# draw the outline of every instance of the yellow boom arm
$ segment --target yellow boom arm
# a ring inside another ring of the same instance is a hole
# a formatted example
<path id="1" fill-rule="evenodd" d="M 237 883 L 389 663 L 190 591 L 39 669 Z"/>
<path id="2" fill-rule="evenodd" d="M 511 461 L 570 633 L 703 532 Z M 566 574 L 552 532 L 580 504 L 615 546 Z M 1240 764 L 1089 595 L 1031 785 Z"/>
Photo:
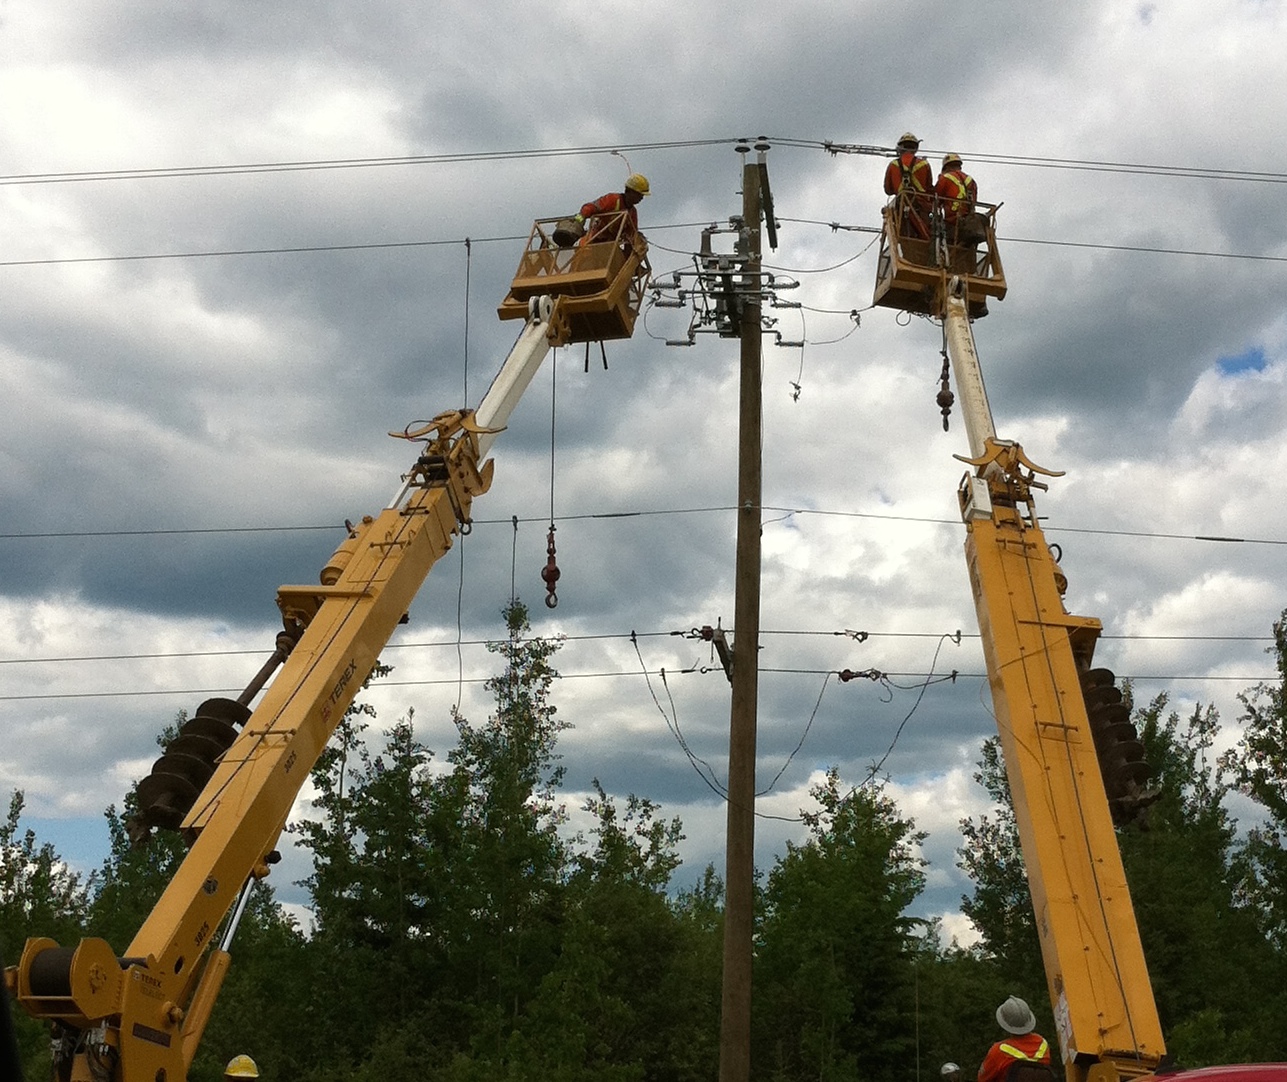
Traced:
<path id="1" fill-rule="evenodd" d="M 1147 1073 L 1160 1064 L 1165 1048 L 1119 850 L 1084 689 L 1095 684 L 1090 662 L 1102 626 L 1096 619 L 1068 614 L 1062 599 L 1067 583 L 1039 526 L 1032 499 L 1037 474 L 1053 475 L 1029 462 L 1018 444 L 997 440 L 969 324 L 964 290 L 950 290 L 945 307 L 946 331 L 971 450 L 959 495 L 967 532 L 965 548 L 1005 766 L 1015 811 L 1057 1029 L 1069 1080 L 1101 1082 Z"/>
<path id="2" fill-rule="evenodd" d="M 32 1016 L 53 1021 L 72 1082 L 183 1082 L 228 967 L 232 920 L 220 947 L 211 949 L 213 936 L 236 902 L 239 916 L 251 881 L 267 875 L 277 841 L 302 784 L 433 566 L 451 548 L 456 532 L 468 532 L 472 500 L 490 487 L 493 462 L 479 465 L 554 341 L 561 340 L 550 322 L 556 305 L 542 296 L 531 301 L 525 328 L 477 411 L 446 412 L 411 436 L 427 443 L 388 508 L 354 526 L 321 573 L 319 585 L 281 586 L 276 599 L 293 645 L 281 669 L 218 763 L 180 824 L 193 843 L 186 858 L 121 959 L 103 939 L 85 939 L 75 948 L 61 948 L 51 939 L 29 939 L 18 967 L 6 975 L 20 1005 Z M 183 787 L 182 765 L 161 782 Z"/>

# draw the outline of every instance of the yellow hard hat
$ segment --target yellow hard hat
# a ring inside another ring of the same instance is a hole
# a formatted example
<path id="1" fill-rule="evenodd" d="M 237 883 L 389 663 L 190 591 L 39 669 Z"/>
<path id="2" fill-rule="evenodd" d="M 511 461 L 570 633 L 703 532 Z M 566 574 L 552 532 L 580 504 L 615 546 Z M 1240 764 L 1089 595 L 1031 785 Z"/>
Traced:
<path id="1" fill-rule="evenodd" d="M 647 178 L 643 174 L 634 173 L 627 178 L 625 185 L 626 189 L 635 191 L 645 196 L 649 194 L 650 188 Z"/>
<path id="2" fill-rule="evenodd" d="M 953 165 L 959 166 L 962 165 L 962 159 L 957 153 L 949 153 L 942 159 L 942 168 L 946 169 Z"/>
<path id="3" fill-rule="evenodd" d="M 255 1063 L 249 1055 L 239 1054 L 229 1061 L 225 1070 L 225 1078 L 259 1078 L 259 1072 Z"/>
<path id="4" fill-rule="evenodd" d="M 906 144 L 911 144 L 917 147 L 919 146 L 920 141 L 913 133 L 905 132 L 899 139 L 897 145 L 902 146 Z"/>

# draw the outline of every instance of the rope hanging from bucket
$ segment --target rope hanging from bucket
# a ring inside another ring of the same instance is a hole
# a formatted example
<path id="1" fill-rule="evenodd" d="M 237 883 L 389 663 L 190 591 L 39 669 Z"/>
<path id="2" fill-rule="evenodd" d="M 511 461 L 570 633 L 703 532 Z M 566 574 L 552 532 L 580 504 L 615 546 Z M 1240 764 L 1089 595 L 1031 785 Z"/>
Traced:
<path id="1" fill-rule="evenodd" d="M 555 492 L 555 430 L 557 399 L 557 351 L 551 363 L 552 377 L 551 412 L 550 464 L 550 524 L 547 536 L 547 563 L 540 573 L 546 587 L 545 605 L 551 609 L 557 607 L 558 601 L 556 586 L 561 574 L 556 558 L 554 510 Z"/>

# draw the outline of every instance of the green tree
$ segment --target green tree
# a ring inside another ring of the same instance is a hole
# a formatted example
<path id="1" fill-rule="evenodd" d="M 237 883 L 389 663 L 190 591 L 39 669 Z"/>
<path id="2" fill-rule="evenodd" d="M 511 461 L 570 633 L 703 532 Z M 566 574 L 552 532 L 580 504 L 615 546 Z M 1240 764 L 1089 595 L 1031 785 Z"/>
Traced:
<path id="1" fill-rule="evenodd" d="M 844 1080 L 866 1077 L 890 1077 L 891 1064 L 913 1064 L 915 1059 L 916 922 L 904 913 L 925 886 L 916 847 L 922 838 L 879 787 L 864 787 L 842 792 L 835 769 L 811 791 L 821 810 L 804 815 L 811 836 L 802 845 L 791 844 L 770 873 L 763 894 L 763 917 L 758 931 L 755 973 L 755 1060 L 758 1078 Z"/>
<path id="2" fill-rule="evenodd" d="M 718 1028 L 718 966 L 712 975 L 693 970 L 689 956 L 696 943 L 680 909 L 672 906 L 664 892 L 679 861 L 675 848 L 682 836 L 679 820 L 660 820 L 653 802 L 630 795 L 622 811 L 597 782 L 584 810 L 596 815 L 593 849 L 579 854 L 565 893 L 565 916 L 558 959 L 535 997 L 522 1027 L 530 1075 L 573 1080 L 709 1079 L 716 1068 L 710 1037 Z"/>
<path id="3" fill-rule="evenodd" d="M 724 885 L 712 865 L 707 865 L 696 885 L 679 892 L 671 901 L 679 926 L 680 944 L 674 960 L 673 977 L 686 990 L 688 1025 L 669 1038 L 673 1045 L 669 1060 L 676 1066 L 676 1078 L 708 1079 L 717 1076 L 721 1007 L 724 924 Z"/>
<path id="4" fill-rule="evenodd" d="M 189 1076 L 189 1082 L 218 1082 L 223 1076 L 223 1067 L 235 1054 L 250 1054 L 266 1079 L 301 1079 L 313 1053 L 311 1042 L 302 1039 L 308 1032 L 310 1002 L 327 995 L 313 982 L 306 953 L 307 942 L 296 921 L 282 910 L 267 880 L 254 884 L 249 902 L 229 948 L 232 962 Z"/>
<path id="5" fill-rule="evenodd" d="M 464 854 L 453 863 L 454 907 L 466 925 L 460 931 L 470 948 L 457 957 L 466 964 L 455 966 L 456 988 L 466 991 L 471 1003 L 474 1050 L 503 1060 L 507 1041 L 527 1002 L 557 957 L 564 881 L 569 857 L 559 830 L 567 816 L 555 795 L 564 775 L 555 748 L 559 733 L 566 729 L 548 695 L 557 674 L 550 662 L 560 643 L 531 636 L 527 608 L 516 601 L 505 610 L 507 639 L 487 646 L 504 661 L 504 670 L 485 684 L 495 699 L 495 712 L 479 726 L 456 714 L 458 744 L 447 756 L 453 768 L 439 792 L 459 817 Z"/>
<path id="6" fill-rule="evenodd" d="M 308 880 L 318 924 L 309 949 L 311 969 L 324 982 L 345 981 L 330 1003 L 313 1005 L 314 1023 L 323 1022 L 318 1061 L 357 1078 L 386 1072 L 403 1060 L 417 1062 L 421 1073 L 464 1069 L 476 1060 L 499 1072 L 513 1057 L 513 1039 L 527 1006 L 558 957 L 568 855 L 558 829 L 566 818 L 554 795 L 561 778 L 554 749 L 561 726 L 549 697 L 556 643 L 532 638 L 525 608 L 517 604 L 506 611 L 507 639 L 488 647 L 505 659 L 504 671 L 486 684 L 497 702 L 495 713 L 479 726 L 455 714 L 459 743 L 448 755 L 446 772 L 434 768 L 431 752 L 414 739 L 411 715 L 391 729 L 378 756 L 365 749 L 360 725 L 346 723 L 313 772 L 321 818 L 295 827 L 313 856 L 314 870 Z"/>
<path id="7" fill-rule="evenodd" d="M 1239 790 L 1261 808 L 1263 819 L 1249 830 L 1245 861 L 1247 894 L 1260 913 L 1266 932 L 1280 949 L 1287 949 L 1287 611 L 1272 625 L 1273 644 L 1267 652 L 1273 655 L 1279 680 L 1254 686 L 1239 697 L 1245 711 L 1239 718 L 1243 733 L 1238 743 L 1223 759 Z"/>
<path id="8" fill-rule="evenodd" d="M 980 951 L 992 961 L 1003 984 L 1032 1003 L 1044 998 L 1046 985 L 1040 946 L 1009 786 L 1001 756 L 999 740 L 993 736 L 984 742 L 974 779 L 985 789 L 995 808 L 977 819 L 967 818 L 960 823 L 964 844 L 958 851 L 958 865 L 969 877 L 974 887 L 972 896 L 962 897 L 962 910 L 980 934 Z"/>
<path id="9" fill-rule="evenodd" d="M 1274 956 L 1258 925 L 1255 913 L 1241 898 L 1237 829 L 1224 803 L 1230 787 L 1212 751 L 1221 729 L 1216 709 L 1199 705 L 1185 718 L 1167 708 L 1167 696 L 1160 695 L 1136 714 L 1136 722 L 1153 774 L 1150 784 L 1159 794 L 1144 823 L 1119 830 L 1119 840 L 1161 1021 L 1170 1052 L 1186 1066 L 1254 1059 L 1256 1015 L 1277 1031 L 1283 1000 L 1274 990 Z M 1265 989 L 1257 1004 L 1249 1004 L 1242 990 L 1248 985 Z"/>
<path id="10" fill-rule="evenodd" d="M 25 803 L 24 792 L 15 790 L 11 796 L 6 817 L 0 824 L 0 933 L 6 957 L 17 958 L 26 939 L 31 936 L 46 936 L 67 943 L 80 938 L 88 907 L 88 885 L 81 875 L 72 871 L 50 843 L 39 843 L 33 830 L 21 828 L 21 818 Z"/>
<path id="11" fill-rule="evenodd" d="M 303 820 L 292 828 L 313 855 L 313 872 L 304 882 L 311 893 L 315 926 L 306 950 L 308 972 L 332 994 L 308 999 L 305 1024 L 318 1035 L 314 1053 L 318 1062 L 357 1063 L 381 1028 L 401 1028 L 417 1013 L 440 973 L 446 882 L 440 866 L 448 841 L 435 828 L 438 809 L 431 771 L 431 752 L 414 738 L 411 712 L 388 731 L 382 751 L 373 755 L 360 738 L 366 727 L 353 715 L 345 717 L 314 771 L 315 806 L 325 814 L 323 820 Z"/>
<path id="12" fill-rule="evenodd" d="M 1003 975 L 996 959 L 976 947 L 943 946 L 936 928 L 925 938 L 917 955 L 917 1006 L 921 1075 L 937 1078 L 939 1066 L 950 1060 L 962 1067 L 964 1077 L 973 1078 L 984 1055 L 997 1034 L 994 1013 L 997 1005 L 1014 991 L 1009 980 Z M 1049 1016 L 1042 994 L 1029 1000 L 1038 1018 L 1038 1030 L 1049 1033 Z"/>
<path id="13" fill-rule="evenodd" d="M 6 816 L 0 823 L 0 954 L 6 964 L 16 965 L 28 937 L 55 938 L 62 946 L 75 945 L 82 936 L 88 905 L 88 885 L 82 876 L 70 870 L 51 843 L 39 843 L 33 830 L 20 827 L 25 801 L 23 792 L 15 790 L 11 795 Z M 47 1079 L 50 1069 L 48 1030 L 16 1010 L 13 1021 L 21 1059 L 28 1079 Z"/>
<path id="14" fill-rule="evenodd" d="M 1186 719 L 1167 709 L 1167 696 L 1160 695 L 1133 717 L 1153 773 L 1149 785 L 1158 795 L 1143 821 L 1118 829 L 1117 836 L 1168 1052 L 1187 1066 L 1283 1056 L 1282 962 L 1258 923 L 1262 909 L 1252 904 L 1246 853 L 1226 804 L 1235 758 L 1218 759 L 1213 750 L 1221 727 L 1215 709 L 1198 705 Z M 982 935 L 980 954 L 1005 980 L 1004 994 L 1015 992 L 1044 1007 L 1045 982 L 1010 799 L 995 740 L 986 743 L 978 779 L 997 803 L 997 812 L 978 823 L 965 822 L 961 865 L 975 882 L 975 893 L 963 906 Z M 1252 1001 L 1243 994 L 1249 980 L 1261 991 Z"/>

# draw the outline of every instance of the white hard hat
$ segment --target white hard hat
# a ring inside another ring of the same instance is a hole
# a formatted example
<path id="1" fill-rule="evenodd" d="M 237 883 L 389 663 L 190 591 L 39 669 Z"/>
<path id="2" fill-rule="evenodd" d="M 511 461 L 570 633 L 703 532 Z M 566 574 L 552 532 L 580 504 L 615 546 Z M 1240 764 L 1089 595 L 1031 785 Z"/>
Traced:
<path id="1" fill-rule="evenodd" d="M 1022 999 L 1011 995 L 996 1011 L 996 1019 L 1001 1028 L 1007 1032 L 1017 1035 L 1022 1035 L 1032 1032 L 1035 1027 L 1035 1016 L 1026 1002 Z"/>
<path id="2" fill-rule="evenodd" d="M 947 1076 L 960 1073 L 960 1068 L 955 1062 L 947 1062 L 942 1065 L 940 1072 L 941 1076 Z"/>

